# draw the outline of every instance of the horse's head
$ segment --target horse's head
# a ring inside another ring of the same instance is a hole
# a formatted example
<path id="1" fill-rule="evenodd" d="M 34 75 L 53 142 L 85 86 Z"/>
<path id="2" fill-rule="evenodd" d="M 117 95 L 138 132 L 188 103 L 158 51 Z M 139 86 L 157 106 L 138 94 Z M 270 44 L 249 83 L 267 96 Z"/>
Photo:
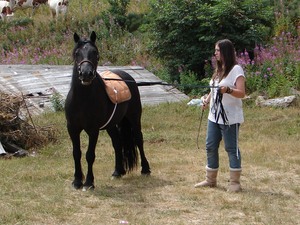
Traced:
<path id="1" fill-rule="evenodd" d="M 93 80 L 96 76 L 97 72 L 97 68 L 99 57 L 99 53 L 98 49 L 95 44 L 96 39 L 96 35 L 94 31 L 90 34 L 90 39 L 81 39 L 76 32 L 75 34 L 74 32 L 74 40 L 76 44 L 76 45 L 73 52 L 73 58 L 78 71 L 79 77 L 78 77 L 83 85 L 90 85 Z"/>

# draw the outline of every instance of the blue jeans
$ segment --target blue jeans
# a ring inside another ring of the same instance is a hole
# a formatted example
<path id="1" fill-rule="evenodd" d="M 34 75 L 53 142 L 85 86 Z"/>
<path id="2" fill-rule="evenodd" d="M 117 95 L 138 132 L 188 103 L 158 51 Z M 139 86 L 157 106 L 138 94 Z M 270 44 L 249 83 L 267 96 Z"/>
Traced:
<path id="1" fill-rule="evenodd" d="M 238 147 L 238 140 L 239 128 L 240 124 L 224 125 L 219 124 L 209 121 L 208 122 L 206 142 L 207 162 L 207 168 L 215 169 L 219 168 L 219 153 L 218 151 L 221 140 L 224 139 L 225 149 L 228 154 L 229 160 L 229 165 L 231 169 L 241 169 L 241 158 L 240 151 Z"/>

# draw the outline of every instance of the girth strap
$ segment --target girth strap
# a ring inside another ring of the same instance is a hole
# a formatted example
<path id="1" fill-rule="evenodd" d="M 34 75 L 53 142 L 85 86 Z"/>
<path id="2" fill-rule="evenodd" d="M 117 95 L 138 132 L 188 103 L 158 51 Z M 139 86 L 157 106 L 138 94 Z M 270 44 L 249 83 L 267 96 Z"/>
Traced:
<path id="1" fill-rule="evenodd" d="M 106 123 L 98 129 L 100 129 L 100 130 L 106 127 L 112 119 L 115 113 L 117 107 L 117 103 L 116 102 L 112 113 L 110 117 Z"/>

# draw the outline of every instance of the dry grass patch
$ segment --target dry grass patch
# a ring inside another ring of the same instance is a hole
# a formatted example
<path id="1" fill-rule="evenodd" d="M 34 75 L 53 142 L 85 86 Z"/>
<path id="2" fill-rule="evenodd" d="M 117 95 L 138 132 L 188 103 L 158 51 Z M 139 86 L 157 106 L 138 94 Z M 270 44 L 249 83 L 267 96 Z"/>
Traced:
<path id="1" fill-rule="evenodd" d="M 196 140 L 199 121 L 199 109 L 176 103 L 144 108 L 143 125 L 146 152 L 153 174 L 148 177 L 140 176 L 140 169 L 118 180 L 110 180 L 114 164 L 114 156 L 110 141 L 105 132 L 101 132 L 96 152 L 97 156 L 94 166 L 96 190 L 89 192 L 76 191 L 71 188 L 73 176 L 73 162 L 70 141 L 66 132 L 64 114 L 48 114 L 36 120 L 41 124 L 55 124 L 61 133 L 58 143 L 46 145 L 35 157 L 27 157 L 22 159 L 0 160 L 2 170 L 0 200 L 0 224 L 119 224 L 123 221 L 133 224 L 143 225 L 154 224 L 206 224 L 210 225 L 237 224 L 299 224 L 299 179 L 300 143 L 299 139 L 300 129 L 299 108 L 275 109 L 245 108 L 246 122 L 242 125 L 240 142 L 243 160 L 243 173 L 241 179 L 244 192 L 235 194 L 226 192 L 229 175 L 227 156 L 222 146 L 220 150 L 220 171 L 218 179 L 218 188 L 195 189 L 193 185 L 205 177 L 205 155 L 204 144 L 206 125 L 206 119 L 203 120 L 199 141 L 200 149 L 197 149 Z M 83 167 L 86 172 L 86 164 L 83 160 Z M 86 147 L 87 141 L 81 144 Z"/>

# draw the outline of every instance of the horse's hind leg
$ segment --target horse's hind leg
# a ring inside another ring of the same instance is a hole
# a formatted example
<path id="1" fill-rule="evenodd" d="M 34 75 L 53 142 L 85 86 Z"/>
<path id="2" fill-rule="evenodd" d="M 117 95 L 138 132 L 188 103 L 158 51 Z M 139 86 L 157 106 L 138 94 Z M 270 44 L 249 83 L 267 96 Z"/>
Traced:
<path id="1" fill-rule="evenodd" d="M 150 175 L 151 172 L 149 164 L 147 159 L 145 155 L 143 144 L 143 135 L 141 131 L 141 127 L 140 129 L 134 130 L 136 144 L 138 147 L 140 155 L 141 163 L 142 171 L 141 169 L 141 174 L 146 175 Z"/>
<path id="2" fill-rule="evenodd" d="M 112 143 L 115 153 L 115 169 L 112 175 L 112 177 L 119 178 L 124 175 L 126 174 L 126 170 L 124 168 L 123 159 L 122 144 L 120 136 L 120 132 L 118 128 L 117 127 L 113 127 L 113 128 L 107 130 L 108 133 L 111 139 Z"/>
<path id="3" fill-rule="evenodd" d="M 151 172 L 149 164 L 147 159 L 145 155 L 144 148 L 144 143 L 143 136 L 141 128 L 141 123 L 139 117 L 133 117 L 134 119 L 130 121 L 132 126 L 135 143 L 137 146 L 139 150 L 141 162 L 141 168 L 142 166 L 141 174 L 146 175 L 150 175 Z"/>

